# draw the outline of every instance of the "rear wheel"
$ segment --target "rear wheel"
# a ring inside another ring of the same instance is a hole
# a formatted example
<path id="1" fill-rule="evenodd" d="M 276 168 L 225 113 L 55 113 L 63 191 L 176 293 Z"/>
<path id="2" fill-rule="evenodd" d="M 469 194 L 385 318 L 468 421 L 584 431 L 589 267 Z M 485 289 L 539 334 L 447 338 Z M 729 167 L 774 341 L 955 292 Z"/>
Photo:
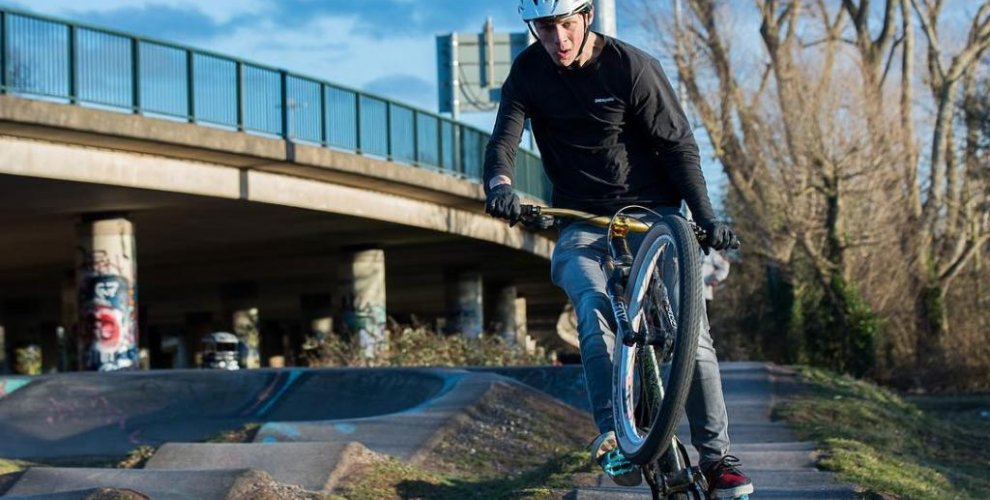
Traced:
<path id="1" fill-rule="evenodd" d="M 702 325 L 703 303 L 699 245 L 687 221 L 678 216 L 666 216 L 655 223 L 645 237 L 633 263 L 627 288 L 628 317 L 633 331 L 655 340 L 649 344 L 639 343 L 629 346 L 616 338 L 614 354 L 613 399 L 616 437 L 621 451 L 632 463 L 643 464 L 654 461 L 670 444 L 687 396 L 693 373 L 699 332 Z"/>

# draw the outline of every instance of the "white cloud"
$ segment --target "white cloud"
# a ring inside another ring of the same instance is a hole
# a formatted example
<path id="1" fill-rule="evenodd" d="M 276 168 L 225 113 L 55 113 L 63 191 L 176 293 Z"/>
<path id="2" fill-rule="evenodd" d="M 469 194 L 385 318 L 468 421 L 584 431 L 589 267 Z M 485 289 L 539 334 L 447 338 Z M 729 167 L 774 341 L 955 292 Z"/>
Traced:
<path id="1" fill-rule="evenodd" d="M 246 14 L 259 14 L 270 8 L 271 1 L 265 0 L 211 0 L 207 1 L 199 0 L 43 0 L 23 3 L 38 11 L 55 15 L 62 16 L 76 12 L 107 12 L 125 8 L 139 8 L 157 6 L 162 6 L 180 9 L 187 9 L 199 11 L 218 23 L 222 23 L 236 16 Z"/>
<path id="2" fill-rule="evenodd" d="M 381 38 L 365 35 L 354 29 L 357 23 L 357 18 L 322 16 L 313 19 L 303 26 L 288 31 L 269 22 L 239 28 L 231 33 L 186 42 L 193 46 L 288 70 L 300 74 L 357 88 L 384 77 L 398 74 L 411 75 L 432 83 L 436 80 L 435 43 L 433 36 L 428 34 Z"/>

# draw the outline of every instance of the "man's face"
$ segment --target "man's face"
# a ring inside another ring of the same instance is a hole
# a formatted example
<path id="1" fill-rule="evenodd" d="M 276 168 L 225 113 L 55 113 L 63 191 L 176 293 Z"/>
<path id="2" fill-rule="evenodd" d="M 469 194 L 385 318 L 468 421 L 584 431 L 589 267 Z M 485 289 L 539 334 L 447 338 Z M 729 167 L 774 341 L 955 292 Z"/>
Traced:
<path id="1" fill-rule="evenodd" d="M 549 19 L 534 20 L 533 27 L 541 44 L 556 64 L 567 67 L 578 57 L 578 52 L 586 30 L 586 22 L 582 14 L 574 14 L 569 16 L 553 20 Z M 590 15 L 587 22 L 590 23 Z"/>

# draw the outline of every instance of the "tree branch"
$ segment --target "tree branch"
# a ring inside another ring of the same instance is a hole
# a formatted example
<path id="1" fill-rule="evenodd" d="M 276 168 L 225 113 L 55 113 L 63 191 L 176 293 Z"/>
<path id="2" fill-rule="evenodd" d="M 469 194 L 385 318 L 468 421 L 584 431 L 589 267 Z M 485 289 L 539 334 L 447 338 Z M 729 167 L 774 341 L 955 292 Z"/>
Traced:
<path id="1" fill-rule="evenodd" d="M 984 233 L 968 242 L 963 249 L 956 254 L 940 271 L 937 278 L 938 286 L 944 290 L 957 275 L 961 270 L 983 245 L 990 241 L 990 233 Z"/>
<path id="2" fill-rule="evenodd" d="M 898 46 L 902 43 L 905 38 L 902 36 L 895 40 L 891 45 L 890 50 L 880 82 L 881 88 L 885 83 L 893 62 L 895 58 L 895 53 Z"/>

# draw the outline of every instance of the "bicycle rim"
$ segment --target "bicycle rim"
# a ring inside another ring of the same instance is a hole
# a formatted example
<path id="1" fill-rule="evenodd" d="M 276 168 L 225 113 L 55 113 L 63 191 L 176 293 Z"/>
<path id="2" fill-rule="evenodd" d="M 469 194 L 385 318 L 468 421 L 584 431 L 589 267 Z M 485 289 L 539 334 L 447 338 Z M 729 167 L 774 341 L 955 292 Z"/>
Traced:
<path id="1" fill-rule="evenodd" d="M 664 217 L 653 226 L 646 236 L 633 264 L 627 289 L 628 316 L 634 331 L 666 332 L 668 343 L 656 346 L 642 345 L 626 346 L 617 338 L 614 351 L 613 400 L 616 434 L 621 451 L 630 461 L 640 464 L 653 462 L 669 445 L 685 402 L 692 377 L 703 310 L 699 247 L 687 222 L 679 217 Z"/>

